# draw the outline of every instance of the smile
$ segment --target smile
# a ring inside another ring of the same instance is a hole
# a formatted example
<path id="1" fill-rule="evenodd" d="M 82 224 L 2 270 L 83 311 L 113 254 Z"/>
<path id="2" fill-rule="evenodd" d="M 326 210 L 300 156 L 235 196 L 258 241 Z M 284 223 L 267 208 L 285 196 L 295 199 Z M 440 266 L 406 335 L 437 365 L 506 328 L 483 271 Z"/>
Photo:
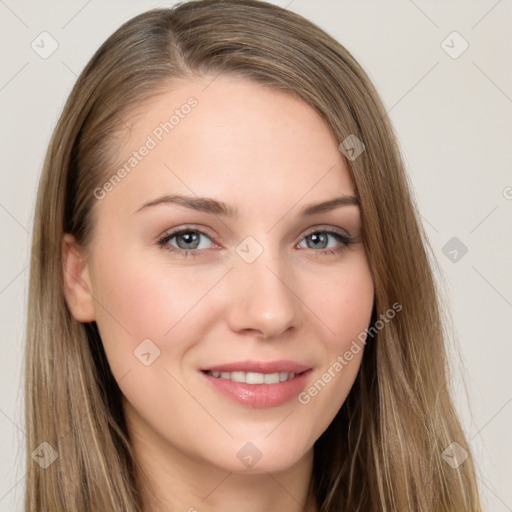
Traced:
<path id="1" fill-rule="evenodd" d="M 311 367 L 287 360 L 273 361 L 261 361 L 247 360 L 213 366 L 201 369 L 200 373 L 206 379 L 206 383 L 214 390 L 222 396 L 243 406 L 254 408 L 267 408 L 276 407 L 292 400 L 304 389 L 312 371 Z"/>
<path id="2" fill-rule="evenodd" d="M 229 372 L 207 371 L 208 374 L 215 378 L 225 379 L 240 383 L 253 384 L 276 384 L 280 382 L 284 382 L 294 378 L 297 375 L 293 372 L 280 372 L 264 374 L 265 373 L 249 372 L 239 371 Z"/>

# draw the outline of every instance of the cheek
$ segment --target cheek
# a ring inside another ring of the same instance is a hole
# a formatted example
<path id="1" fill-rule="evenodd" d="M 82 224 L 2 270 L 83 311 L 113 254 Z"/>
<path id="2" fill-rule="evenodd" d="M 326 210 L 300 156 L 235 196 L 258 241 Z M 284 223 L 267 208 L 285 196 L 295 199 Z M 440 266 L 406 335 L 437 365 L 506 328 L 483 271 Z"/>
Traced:
<path id="1" fill-rule="evenodd" d="M 326 272 L 310 281 L 304 296 L 310 298 L 310 308 L 326 327 L 324 343 L 330 352 L 338 352 L 344 349 L 355 338 L 368 327 L 371 317 L 374 299 L 374 289 L 373 282 L 366 258 L 359 252 L 347 265 L 334 271 Z"/>
<path id="2" fill-rule="evenodd" d="M 201 272 L 193 271 L 191 266 L 187 269 L 170 268 L 160 263 L 149 264 L 141 259 L 123 259 L 103 257 L 97 263 L 95 278 L 96 285 L 94 290 L 97 300 L 97 323 L 109 361 L 114 373 L 120 375 L 139 362 L 134 357 L 134 352 L 143 340 L 149 339 L 167 355 L 171 357 L 178 352 L 186 349 L 198 324 L 190 319 L 197 319 L 197 313 L 202 312 L 204 318 L 205 312 L 201 310 L 201 300 L 218 278 L 214 271 L 202 276 Z"/>
<path id="3" fill-rule="evenodd" d="M 332 312 L 334 323 L 333 328 L 341 345 L 338 349 L 344 349 L 349 341 L 357 339 L 361 332 L 367 328 L 371 318 L 374 300 L 374 289 L 372 280 L 368 271 L 347 276 L 341 286 L 337 291 L 337 295 L 333 294 L 331 303 L 334 310 Z"/>
<path id="4" fill-rule="evenodd" d="M 364 351 L 364 334 L 370 323 L 374 300 L 374 286 L 366 259 L 360 255 L 345 268 L 315 280 L 315 286 L 310 288 L 308 295 L 311 301 L 310 306 L 313 311 L 319 312 L 318 316 L 325 327 L 321 329 L 325 334 L 321 340 L 323 347 L 322 364 L 317 369 L 308 386 L 298 398 L 299 403 L 313 416 L 317 418 L 318 434 L 327 427 L 341 407 L 351 389 L 360 367 Z"/>

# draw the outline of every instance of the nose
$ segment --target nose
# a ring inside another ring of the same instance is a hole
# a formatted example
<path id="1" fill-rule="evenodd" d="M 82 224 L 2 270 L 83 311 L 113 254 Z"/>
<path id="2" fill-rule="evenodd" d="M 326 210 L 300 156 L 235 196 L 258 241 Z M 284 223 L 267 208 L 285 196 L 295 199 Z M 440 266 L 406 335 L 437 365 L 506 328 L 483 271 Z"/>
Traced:
<path id="1" fill-rule="evenodd" d="M 267 257 L 269 251 L 264 251 L 254 262 L 248 263 L 240 259 L 229 276 L 229 291 L 230 299 L 227 317 L 230 326 L 233 331 L 241 333 L 255 333 L 265 339 L 272 339 L 298 328 L 302 323 L 302 317 L 301 302 L 295 291 L 293 275 L 292 271 L 276 258 Z"/>

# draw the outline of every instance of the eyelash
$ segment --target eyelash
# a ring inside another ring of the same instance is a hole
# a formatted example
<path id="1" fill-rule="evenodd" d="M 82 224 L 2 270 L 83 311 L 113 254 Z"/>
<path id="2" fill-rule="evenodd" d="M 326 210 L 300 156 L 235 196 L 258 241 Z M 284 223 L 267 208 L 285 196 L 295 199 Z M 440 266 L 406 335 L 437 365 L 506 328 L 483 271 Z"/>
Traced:
<path id="1" fill-rule="evenodd" d="M 157 241 L 157 245 L 170 252 L 176 254 L 181 257 L 187 257 L 189 256 L 196 257 L 199 252 L 204 251 L 204 249 L 189 250 L 185 250 L 177 248 L 168 244 L 171 239 L 181 234 L 188 233 L 196 233 L 204 236 L 210 238 L 206 233 L 198 229 L 188 228 L 183 228 L 164 235 Z M 320 234 L 325 233 L 333 236 L 337 241 L 342 243 L 341 247 L 337 249 L 312 250 L 323 255 L 333 255 L 338 253 L 354 243 L 354 239 L 344 233 L 328 229 L 312 229 L 304 235 L 303 239 L 314 234 Z"/>

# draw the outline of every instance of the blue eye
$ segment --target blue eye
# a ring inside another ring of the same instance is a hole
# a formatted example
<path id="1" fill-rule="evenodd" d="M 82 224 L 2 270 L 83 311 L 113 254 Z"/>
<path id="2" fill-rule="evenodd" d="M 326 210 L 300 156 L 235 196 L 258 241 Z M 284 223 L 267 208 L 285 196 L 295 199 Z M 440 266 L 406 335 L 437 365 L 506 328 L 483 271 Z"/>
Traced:
<path id="1" fill-rule="evenodd" d="M 310 244 L 307 248 L 318 248 L 322 251 L 316 251 L 325 254 L 333 254 L 338 252 L 353 243 L 353 238 L 343 233 L 336 231 L 325 229 L 320 230 L 315 230 L 308 233 L 301 242 L 311 240 L 313 247 Z M 329 238 L 333 239 L 335 240 L 334 244 L 329 245 Z M 336 242 L 341 243 L 341 247 L 336 247 Z"/>
<path id="2" fill-rule="evenodd" d="M 204 244 L 201 239 L 203 237 L 211 241 L 210 237 L 205 233 L 196 229 L 187 228 L 178 230 L 165 235 L 158 240 L 157 244 L 169 251 L 183 257 L 191 256 L 195 258 L 201 250 L 211 248 L 208 243 Z M 322 254 L 334 254 L 339 252 L 354 242 L 353 238 L 344 233 L 332 230 L 324 229 L 319 230 L 318 229 L 308 232 L 300 243 L 301 245 L 305 240 L 307 249 L 314 249 L 314 252 Z M 334 240 L 331 244 L 329 239 Z M 306 242 L 311 241 L 311 245 Z M 172 243 L 173 239 L 176 242 Z"/>
<path id="3" fill-rule="evenodd" d="M 201 237 L 205 237 L 209 239 L 208 235 L 196 229 L 182 229 L 166 235 L 157 242 L 158 244 L 171 252 L 173 252 L 185 257 L 189 255 L 196 256 L 196 250 L 200 250 L 205 249 L 204 244 L 201 244 Z M 176 239 L 177 247 L 169 242 L 174 239 Z"/>

